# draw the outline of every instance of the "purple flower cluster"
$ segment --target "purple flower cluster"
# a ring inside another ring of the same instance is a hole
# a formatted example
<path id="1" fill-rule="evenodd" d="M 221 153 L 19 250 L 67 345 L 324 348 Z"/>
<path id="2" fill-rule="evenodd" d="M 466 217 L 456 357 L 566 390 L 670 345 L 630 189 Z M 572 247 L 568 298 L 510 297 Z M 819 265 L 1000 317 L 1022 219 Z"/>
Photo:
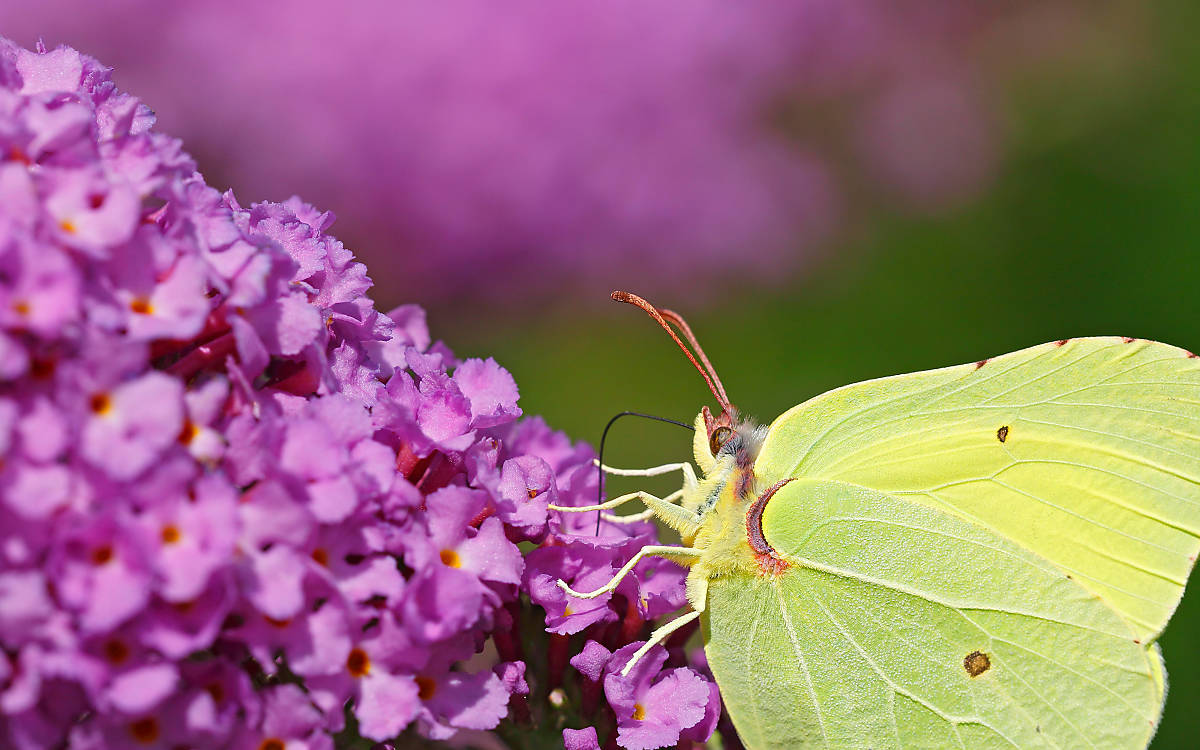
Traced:
<path id="1" fill-rule="evenodd" d="M 823 237 L 868 196 L 898 196 L 924 209 L 959 202 L 989 184 L 998 158 L 996 56 L 996 35 L 1012 24 L 1026 49 L 1032 35 L 1059 53 L 1071 47 L 1071 29 L 1091 20 L 1068 2 L 1006 4 L 1002 9 L 947 0 L 921 0 L 899 8 L 886 0 L 807 0 L 797 3 L 729 3 L 718 0 L 621 1 L 565 6 L 533 0 L 408 3 L 368 0 L 340 6 L 318 0 L 197 2 L 41 0 L 0 5 L 0 27 L 31 45 L 38 38 L 84 45 L 118 64 L 123 79 L 156 103 L 165 121 L 241 189 L 268 195 L 295 189 L 341 211 L 355 231 L 374 238 L 373 271 L 403 289 L 453 297 L 467 288 L 516 303 L 592 283 L 602 294 L 636 275 L 640 286 L 727 286 L 731 275 L 770 281 L 802 266 Z"/>
<path id="2" fill-rule="evenodd" d="M 685 569 L 661 558 L 643 558 L 613 591 L 592 599 L 575 599 L 558 586 L 560 578 L 578 592 L 602 588 L 641 547 L 656 543 L 656 530 L 651 522 L 621 523 L 603 522 L 597 535 L 594 514 L 561 514 L 539 546 L 526 555 L 525 587 L 532 602 L 544 610 L 546 630 L 552 634 L 546 663 L 550 688 L 566 687 L 579 714 L 593 727 L 588 730 L 594 741 L 596 726 L 616 726 L 616 743 L 629 750 L 663 747 L 688 740 L 706 741 L 715 726 L 721 706 L 714 682 L 685 666 L 689 658 L 683 647 L 696 626 L 680 628 L 667 642 L 671 650 L 657 645 L 625 677 L 618 674 L 637 648 L 644 644 L 650 623 L 685 606 Z M 589 471 L 591 454 L 578 453 L 567 465 L 585 468 L 560 479 L 556 505 L 583 505 L 595 500 L 595 474 Z M 569 729 L 563 734 L 568 747 L 589 747 L 578 743 L 579 731 Z M 575 672 L 573 681 L 563 673 L 572 645 L 580 650 L 568 660 Z M 560 438 L 562 456 L 567 448 L 565 438 Z"/>
<path id="3" fill-rule="evenodd" d="M 517 385 L 493 359 L 458 360 L 445 345 L 432 342 L 419 307 L 376 312 L 365 267 L 326 231 L 334 218 L 296 199 L 245 206 L 207 186 L 178 141 L 153 131 L 150 110 L 112 85 L 107 68 L 69 48 L 29 51 L 0 38 L 0 748 L 331 748 L 336 734 L 385 741 L 409 731 L 437 740 L 468 730 L 597 723 L 628 750 L 708 737 L 720 706 L 713 685 L 660 648 L 624 679 L 613 675 L 653 619 L 683 605 L 681 570 L 649 560 L 613 594 L 596 600 L 569 601 L 552 582 L 601 583 L 655 534 L 651 525 L 604 523 L 599 537 L 583 530 L 594 520 L 548 513 L 548 504 L 583 505 L 595 498 L 593 454 L 534 418 L 520 421 Z M 564 679 L 572 632 L 592 639 L 576 661 L 582 680 Z M 564 708 L 565 686 L 584 696 Z"/>

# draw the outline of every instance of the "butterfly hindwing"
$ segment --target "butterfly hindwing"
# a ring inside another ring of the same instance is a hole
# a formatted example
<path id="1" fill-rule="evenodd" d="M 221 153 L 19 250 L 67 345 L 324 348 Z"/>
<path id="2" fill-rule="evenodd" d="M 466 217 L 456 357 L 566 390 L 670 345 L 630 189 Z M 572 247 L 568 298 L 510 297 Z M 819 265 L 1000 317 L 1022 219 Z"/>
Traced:
<path id="1" fill-rule="evenodd" d="M 780 573 L 735 576 L 710 581 L 705 633 L 708 660 L 740 734 L 754 748 L 828 747 L 832 748 L 953 747 L 968 748 L 1143 747 L 1150 738 L 1162 701 L 1156 650 L 1136 643 L 1131 627 L 1102 600 L 1044 560 L 987 529 L 936 508 L 843 483 L 799 480 L 783 486 L 769 502 L 762 518 L 765 538 L 787 565 Z"/>

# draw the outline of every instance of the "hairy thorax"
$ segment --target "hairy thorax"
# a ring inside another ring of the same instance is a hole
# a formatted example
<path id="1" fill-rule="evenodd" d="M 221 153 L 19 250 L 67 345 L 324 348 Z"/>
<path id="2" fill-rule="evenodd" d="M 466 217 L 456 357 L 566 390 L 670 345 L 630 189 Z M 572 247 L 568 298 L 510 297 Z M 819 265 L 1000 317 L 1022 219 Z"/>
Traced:
<path id="1" fill-rule="evenodd" d="M 738 423 L 733 435 L 721 448 L 715 457 L 701 455 L 701 446 L 697 445 L 697 460 L 705 474 L 689 504 L 694 503 L 701 524 L 692 539 L 686 541 L 703 553 L 692 566 L 689 576 L 689 595 L 706 587 L 709 580 L 741 575 L 762 575 L 777 572 L 777 561 L 764 560 L 761 536 L 760 509 L 758 519 L 754 517 L 755 507 L 763 489 L 754 474 L 754 464 L 766 430 L 750 422 Z"/>

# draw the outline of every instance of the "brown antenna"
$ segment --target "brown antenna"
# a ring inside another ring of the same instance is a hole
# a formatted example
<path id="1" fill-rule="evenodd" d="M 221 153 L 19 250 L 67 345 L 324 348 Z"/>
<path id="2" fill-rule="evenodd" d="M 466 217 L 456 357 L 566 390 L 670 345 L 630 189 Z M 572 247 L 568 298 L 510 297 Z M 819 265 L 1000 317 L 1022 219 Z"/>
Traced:
<path id="1" fill-rule="evenodd" d="M 697 339 L 682 316 L 672 310 L 660 309 L 662 316 L 681 330 L 699 358 L 710 374 L 719 392 L 719 401 L 726 405 L 729 403 L 726 392 L 713 366 L 705 354 Z"/>
<path id="2" fill-rule="evenodd" d="M 703 377 L 714 396 L 723 410 L 728 411 L 732 409 L 724 388 L 716 374 L 715 370 L 701 348 L 696 338 L 681 316 L 670 310 L 660 310 L 639 296 L 624 291 L 615 291 L 610 295 L 613 300 L 634 305 L 644 310 L 668 333 Z M 705 366 L 701 364 L 676 333 L 671 324 L 677 325 L 694 349 Z"/>

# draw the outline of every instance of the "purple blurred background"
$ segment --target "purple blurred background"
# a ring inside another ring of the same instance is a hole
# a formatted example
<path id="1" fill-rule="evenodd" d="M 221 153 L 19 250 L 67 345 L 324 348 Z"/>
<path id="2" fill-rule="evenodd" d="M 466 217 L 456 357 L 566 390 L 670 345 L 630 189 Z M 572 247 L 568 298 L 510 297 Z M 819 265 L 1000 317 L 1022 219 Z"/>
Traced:
<path id="1" fill-rule="evenodd" d="M 22 43 L 70 44 L 114 66 L 115 80 L 157 110 L 162 130 L 182 137 L 212 185 L 233 187 L 244 200 L 283 199 L 295 193 L 340 216 L 334 230 L 367 261 L 384 300 L 438 304 L 467 295 L 485 304 L 561 300 L 579 292 L 601 304 L 612 286 L 704 293 L 735 282 L 782 282 L 833 246 L 830 240 L 880 206 L 925 212 L 956 207 L 984 190 L 997 171 L 1004 144 L 1002 79 L 1011 68 L 1027 67 L 1047 53 L 1070 56 L 1073 32 L 1090 18 L 1065 2 L 1005 4 L 1002 9 L 947 0 L 895 3 L 872 0 L 731 3 L 718 0 L 613 0 L 606 3 L 365 0 L 351 3 L 212 0 L 208 2 L 12 0 L 0 5 L 0 32 Z M 990 54 L 1002 38 L 1005 55 Z"/>

